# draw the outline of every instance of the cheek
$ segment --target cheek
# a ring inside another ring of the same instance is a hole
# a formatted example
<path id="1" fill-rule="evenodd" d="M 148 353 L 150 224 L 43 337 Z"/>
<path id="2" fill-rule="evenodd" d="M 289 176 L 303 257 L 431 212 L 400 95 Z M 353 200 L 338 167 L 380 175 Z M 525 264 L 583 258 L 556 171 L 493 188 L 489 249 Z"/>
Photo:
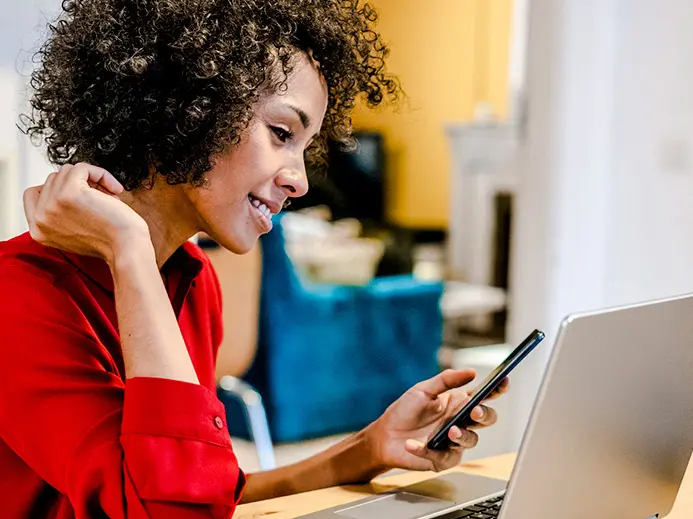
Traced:
<path id="1" fill-rule="evenodd" d="M 230 179 L 227 179 L 208 190 L 207 195 L 202 201 L 205 207 L 205 216 L 209 217 L 218 222 L 228 222 L 230 216 L 237 217 L 247 212 L 247 191 L 244 191 L 240 185 Z"/>
<path id="2" fill-rule="evenodd" d="M 217 160 L 207 177 L 207 186 L 195 189 L 194 200 L 200 214 L 207 224 L 227 227 L 233 224 L 234 220 L 241 218 L 245 221 L 250 217 L 248 194 L 262 188 L 272 181 L 282 162 L 281 150 L 275 147 L 260 125 L 255 125 L 240 145 Z"/>
<path id="3" fill-rule="evenodd" d="M 249 193 L 253 188 L 253 173 L 256 167 L 248 158 L 246 154 L 240 154 L 221 163 L 209 172 L 207 185 L 205 189 L 205 204 L 212 208 L 224 208 L 228 209 L 232 206 L 239 205 L 246 200 Z"/>
<path id="4" fill-rule="evenodd" d="M 246 143 L 238 148 L 236 153 L 227 164 L 219 178 L 220 189 L 224 190 L 228 195 L 232 194 L 245 196 L 272 178 L 281 165 L 282 158 L 281 151 L 274 146 L 267 136 L 263 135 L 261 131 L 255 130 Z"/>
<path id="5" fill-rule="evenodd" d="M 204 228 L 220 226 L 227 227 L 231 220 L 237 219 L 244 209 L 246 197 L 239 194 L 232 175 L 215 174 L 209 175 L 206 185 L 202 187 L 191 187 L 188 196 L 200 220 L 200 225 Z M 207 229 L 202 229 L 207 233 Z"/>

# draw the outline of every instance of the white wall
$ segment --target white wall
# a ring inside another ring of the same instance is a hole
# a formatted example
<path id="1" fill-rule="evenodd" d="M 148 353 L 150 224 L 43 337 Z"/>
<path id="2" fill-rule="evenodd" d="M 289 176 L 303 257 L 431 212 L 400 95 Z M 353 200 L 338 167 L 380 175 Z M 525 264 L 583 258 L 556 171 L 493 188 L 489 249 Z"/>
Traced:
<path id="1" fill-rule="evenodd" d="M 510 110 L 510 116 L 512 118 L 522 115 L 518 112 L 522 109 L 523 98 L 522 97 L 526 81 L 526 61 L 528 33 L 529 0 L 513 0 L 513 14 L 510 45 L 509 78 Z"/>
<path id="2" fill-rule="evenodd" d="M 20 113 L 26 113 L 27 85 L 32 68 L 31 59 L 34 51 L 38 49 L 45 34 L 46 23 L 58 12 L 61 0 L 0 0 L 2 16 L 0 20 L 0 240 L 23 231 L 26 227 L 21 206 L 21 194 L 24 188 L 41 182 L 52 169 L 45 158 L 45 154 L 42 149 L 34 147 L 24 135 L 15 127 Z"/>
<path id="3" fill-rule="evenodd" d="M 693 14 L 693 2 L 686 0 L 533 0 L 530 10 L 527 81 L 528 113 L 520 164 L 521 175 L 515 223 L 512 317 L 508 335 L 515 342 L 536 326 L 546 329 L 552 342 L 561 318 L 572 312 L 693 291 L 693 77 L 693 37 L 689 27 Z M 547 346 L 538 350 L 515 376 L 516 442 L 520 438 L 550 350 Z"/>
<path id="4" fill-rule="evenodd" d="M 655 297 L 693 290 L 693 38 L 689 23 L 693 16 L 693 4 L 688 0 L 662 0 L 658 1 L 630 0 L 627 6 L 627 22 L 621 29 L 620 50 L 616 66 L 613 151 L 613 171 L 611 177 L 611 188 L 614 194 L 610 219 L 612 230 L 608 258 L 607 303 Z"/>
<path id="5" fill-rule="evenodd" d="M 41 36 L 44 32 L 45 22 L 59 12 L 61 0 L 0 0 L 0 6 L 2 13 L 0 20 L 0 63 L 4 66 L 15 69 L 15 64 L 23 62 L 31 56 L 31 52 L 41 40 Z"/>

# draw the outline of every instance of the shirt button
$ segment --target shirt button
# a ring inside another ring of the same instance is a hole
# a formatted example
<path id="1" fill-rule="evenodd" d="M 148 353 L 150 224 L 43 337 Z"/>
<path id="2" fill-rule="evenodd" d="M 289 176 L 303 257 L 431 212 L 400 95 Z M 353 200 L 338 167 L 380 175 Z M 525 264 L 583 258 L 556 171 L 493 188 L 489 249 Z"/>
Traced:
<path id="1" fill-rule="evenodd" d="M 223 425 L 223 421 L 220 416 L 216 416 L 214 419 L 214 423 L 217 428 L 219 429 L 223 429 L 224 423 Z"/>

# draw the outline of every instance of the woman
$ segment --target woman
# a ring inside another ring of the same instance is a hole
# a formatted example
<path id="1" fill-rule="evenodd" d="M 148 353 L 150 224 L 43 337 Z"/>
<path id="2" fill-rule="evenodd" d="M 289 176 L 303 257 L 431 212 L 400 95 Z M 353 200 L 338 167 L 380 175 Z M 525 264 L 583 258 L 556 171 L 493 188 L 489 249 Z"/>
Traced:
<path id="1" fill-rule="evenodd" d="M 398 94 L 397 82 L 384 73 L 385 46 L 372 28 L 376 16 L 370 7 L 346 0 L 79 0 L 63 2 L 63 13 L 39 55 L 41 63 L 33 78 L 33 113 L 26 120 L 28 134 L 46 140 L 50 160 L 63 166 L 41 185 L 26 191 L 24 201 L 30 232 L 0 245 L 0 472 L 3 518 L 229 518 L 238 503 L 370 479 L 388 469 L 440 470 L 458 464 L 463 451 L 478 441 L 474 431 L 452 428 L 450 436 L 457 446 L 444 452 L 428 452 L 424 440 L 468 398 L 463 386 L 475 377 L 472 371 L 447 371 L 412 388 L 370 426 L 322 454 L 289 467 L 245 476 L 237 465 L 224 420 L 224 411 L 214 392 L 214 358 L 222 337 L 220 287 L 207 257 L 187 239 L 202 230 L 232 252 L 247 252 L 287 201 L 308 191 L 304 155 L 319 155 L 327 139 L 348 143 L 350 112 L 359 93 L 373 106 Z M 472 415 L 481 427 L 495 423 L 495 411 L 482 405 Z"/>

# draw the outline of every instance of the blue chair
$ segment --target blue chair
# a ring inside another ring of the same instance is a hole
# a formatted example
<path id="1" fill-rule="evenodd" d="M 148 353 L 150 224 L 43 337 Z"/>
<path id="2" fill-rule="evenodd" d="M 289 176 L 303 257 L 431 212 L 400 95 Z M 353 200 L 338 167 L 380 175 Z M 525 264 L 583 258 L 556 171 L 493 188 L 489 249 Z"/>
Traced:
<path id="1" fill-rule="evenodd" d="M 368 285 L 360 287 L 311 284 L 299 278 L 285 250 L 285 242 L 280 218 L 276 218 L 274 230 L 262 238 L 262 279 L 258 349 L 255 360 L 243 379 L 258 390 L 264 401 L 272 437 L 275 442 L 289 442 L 358 430 L 374 420 L 397 398 L 412 385 L 437 373 L 437 353 L 442 337 L 442 317 L 439 305 L 443 286 L 437 283 L 425 283 L 408 276 L 377 278 Z M 228 401 L 227 405 L 229 425 L 233 435 L 248 435 L 243 414 Z"/>

